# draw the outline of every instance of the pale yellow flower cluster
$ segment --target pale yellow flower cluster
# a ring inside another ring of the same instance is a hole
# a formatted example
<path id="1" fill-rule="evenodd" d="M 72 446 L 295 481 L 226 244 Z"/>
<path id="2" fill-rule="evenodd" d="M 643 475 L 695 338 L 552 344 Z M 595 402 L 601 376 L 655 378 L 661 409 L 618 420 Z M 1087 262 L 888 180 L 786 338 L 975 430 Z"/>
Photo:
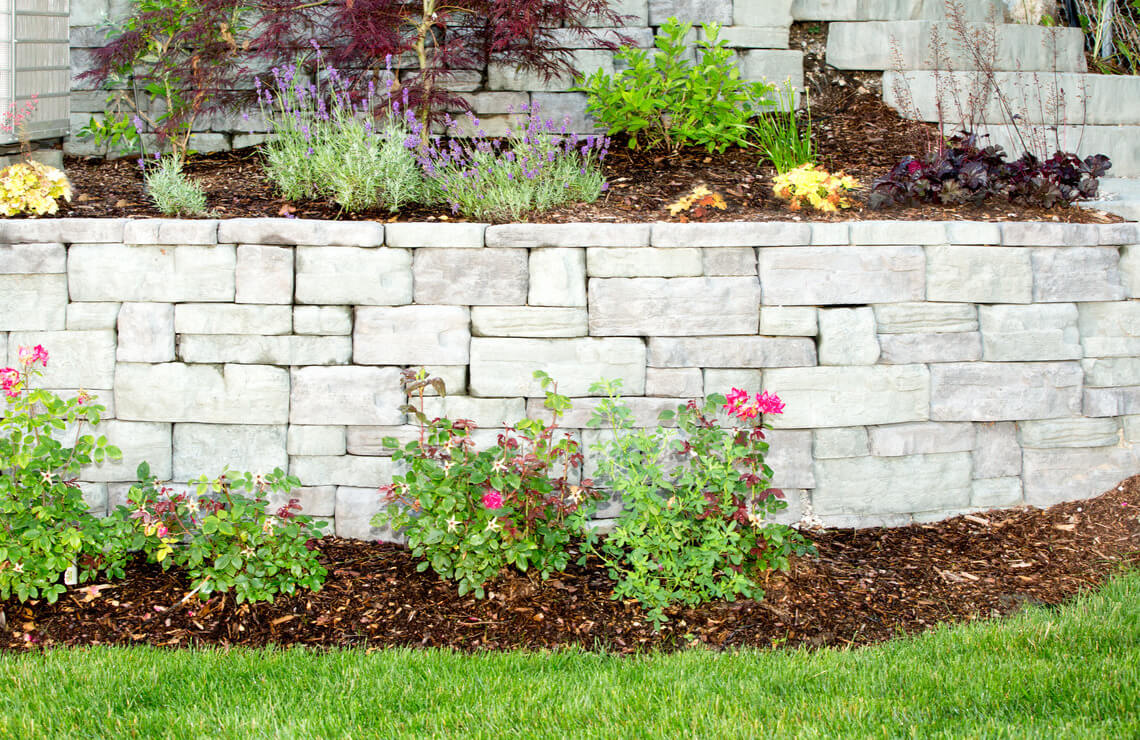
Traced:
<path id="1" fill-rule="evenodd" d="M 59 169 L 34 161 L 25 161 L 0 169 L 0 216 L 8 217 L 25 214 L 32 216 L 53 215 L 58 212 L 58 201 L 61 197 L 70 202 L 72 193 L 70 184 L 65 174 Z"/>
<path id="2" fill-rule="evenodd" d="M 841 208 L 848 208 L 853 205 L 846 194 L 860 186 L 855 178 L 839 173 L 833 175 L 811 164 L 805 164 L 775 177 L 773 184 L 773 191 L 777 198 L 788 201 L 791 210 L 798 210 L 807 204 L 822 212 L 834 212 Z"/>

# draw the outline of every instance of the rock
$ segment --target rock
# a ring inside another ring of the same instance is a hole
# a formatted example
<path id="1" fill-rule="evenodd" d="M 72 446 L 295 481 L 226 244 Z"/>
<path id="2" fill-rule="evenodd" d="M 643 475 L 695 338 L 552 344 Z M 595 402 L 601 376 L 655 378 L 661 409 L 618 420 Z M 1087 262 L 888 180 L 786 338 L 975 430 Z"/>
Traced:
<path id="1" fill-rule="evenodd" d="M 983 344 L 983 359 L 987 361 L 1024 361 L 1081 359 L 1082 349 L 1077 324 L 1078 313 L 1074 303 L 1049 304 L 980 306 L 979 313 Z"/>
<path id="2" fill-rule="evenodd" d="M 480 306 L 471 308 L 471 326 L 473 335 L 483 337 L 533 337 L 538 338 L 583 337 L 588 335 L 587 311 L 583 308 L 559 307 L 517 306 L 502 307 Z"/>
<path id="3" fill-rule="evenodd" d="M 643 395 L 645 388 L 645 346 L 639 339 L 623 338 L 528 339 L 499 338 L 472 338 L 469 387 L 471 395 L 499 397 L 543 397 L 544 393 L 532 374 L 537 370 L 546 371 L 559 385 L 559 393 L 569 396 L 589 396 L 589 387 L 602 378 L 623 379 L 623 392 L 629 396 Z"/>
<path id="4" fill-rule="evenodd" d="M 759 270 L 765 305 L 823 305 L 885 303 L 915 301 L 924 299 L 924 255 L 922 247 L 770 247 L 759 250 Z"/>
<path id="5" fill-rule="evenodd" d="M 869 307 L 860 308 L 819 309 L 819 365 L 872 365 L 879 359 L 880 347 L 876 335 L 876 328 L 873 310 Z"/>
<path id="6" fill-rule="evenodd" d="M 404 423 L 404 414 L 398 408 L 407 401 L 402 389 L 399 369 L 351 366 L 347 367 L 298 367 L 291 371 L 292 386 L 289 413 L 289 424 L 343 425 L 391 425 Z"/>
<path id="7" fill-rule="evenodd" d="M 414 264 L 415 299 L 418 304 L 474 305 L 520 305 L 526 303 L 528 283 L 528 255 L 526 250 L 488 248 L 477 250 L 416 249 Z"/>
<path id="8" fill-rule="evenodd" d="M 659 336 L 726 335 L 731 334 L 754 335 L 757 330 L 761 288 L 756 278 L 742 277 L 712 278 L 594 278 L 589 281 L 589 312 L 590 334 L 594 336 Z M 683 315 L 675 314 L 677 307 L 683 307 Z"/>
<path id="9" fill-rule="evenodd" d="M 931 373 L 925 366 L 915 365 L 892 366 L 812 367 L 788 369 L 764 369 L 764 389 L 780 397 L 787 404 L 784 413 L 770 418 L 771 423 L 778 428 L 842 427 L 927 420 L 930 416 L 931 390 Z"/>
<path id="10" fill-rule="evenodd" d="M 813 366 L 816 360 L 814 342 L 809 339 L 792 338 L 742 337 L 650 337 L 648 363 L 654 367 L 769 368 Z"/>
<path id="11" fill-rule="evenodd" d="M 169 362 L 175 360 L 174 305 L 166 303 L 124 303 L 118 313 L 117 320 L 117 340 L 116 360 L 124 362 Z"/>
<path id="12" fill-rule="evenodd" d="M 119 363 L 115 368 L 115 399 L 117 416 L 122 419 L 146 421 L 214 423 L 219 424 L 282 424 L 288 421 L 290 405 L 290 385 L 288 372 L 280 368 L 256 365 L 190 365 L 179 363 L 147 364 Z"/>
<path id="13" fill-rule="evenodd" d="M 260 245 L 242 245 L 237 248 L 237 259 L 235 273 L 236 290 L 236 303 L 267 304 L 292 304 L 294 285 L 294 254 L 291 248 Z"/>
<path id="14" fill-rule="evenodd" d="M 555 248 L 537 248 L 530 251 L 529 262 L 529 290 L 527 303 L 532 306 L 556 306 L 583 307 L 587 306 L 586 291 L 585 249 Z"/>
<path id="15" fill-rule="evenodd" d="M 413 302 L 412 256 L 408 250 L 342 247 L 299 247 L 296 251 L 296 302 L 305 304 L 400 305 Z"/>
<path id="16" fill-rule="evenodd" d="M 1031 303 L 1033 298 L 1033 276 L 1029 250 L 979 246 L 946 245 L 926 247 L 926 299 L 930 301 L 972 303 Z"/>
<path id="17" fill-rule="evenodd" d="M 899 514 L 967 507 L 971 502 L 972 486 L 970 454 L 962 452 L 894 457 L 863 457 L 815 461 L 816 484 L 811 498 L 817 515 L 872 515 Z"/>
<path id="18" fill-rule="evenodd" d="M 930 365 L 932 394 L 931 419 L 944 421 L 1003 421 L 1074 416 L 1080 414 L 1083 373 L 1078 362 L 1041 362 L 1037 363 L 950 363 Z"/>
<path id="19" fill-rule="evenodd" d="M 358 364 L 391 365 L 423 365 L 428 364 L 461 365 L 469 361 L 470 327 L 470 316 L 468 308 L 457 306 L 415 305 L 388 308 L 362 307 L 356 309 L 353 337 L 353 361 Z"/>
<path id="20" fill-rule="evenodd" d="M 267 474 L 278 468 L 284 471 L 288 469 L 289 459 L 286 449 L 286 429 L 284 425 L 220 424 L 181 424 L 174 424 L 173 439 L 173 477 L 177 480 L 190 480 L 205 475 L 211 478 L 218 476 L 227 468 L 233 471 Z"/>

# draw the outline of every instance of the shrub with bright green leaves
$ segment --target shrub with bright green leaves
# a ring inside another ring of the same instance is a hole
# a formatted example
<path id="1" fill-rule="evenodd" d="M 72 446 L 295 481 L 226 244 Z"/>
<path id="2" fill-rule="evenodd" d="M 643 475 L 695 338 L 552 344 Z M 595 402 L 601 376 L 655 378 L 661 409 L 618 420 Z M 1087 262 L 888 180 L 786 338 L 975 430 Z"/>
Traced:
<path id="1" fill-rule="evenodd" d="M 768 98 L 775 89 L 770 84 L 742 80 L 731 49 L 718 39 L 719 24 L 703 24 L 704 38 L 697 40 L 698 63 L 688 62 L 689 46 L 685 38 L 693 26 L 671 17 L 659 30 L 652 55 L 648 50 L 626 47 L 617 53 L 616 59 L 628 68 L 612 75 L 600 69 L 589 77 L 578 81 L 577 90 L 588 93 L 587 111 L 612 134 L 628 134 L 630 148 L 656 149 L 662 147 L 672 151 L 688 145 L 703 146 L 709 151 L 723 151 L 730 145 L 747 145 L 753 132 L 751 119 L 774 104 Z"/>
<path id="2" fill-rule="evenodd" d="M 556 384 L 543 373 L 535 373 L 546 393 L 545 407 L 552 413 L 551 423 L 528 418 L 502 430 L 495 445 L 478 451 L 472 434 L 476 427 L 470 420 L 428 419 L 423 413 L 423 390 L 431 384 L 443 392 L 442 381 L 409 371 L 405 377 L 408 394 L 419 393 L 420 407 L 404 407 L 420 421 L 420 438 L 401 447 L 393 437 L 383 441 L 393 452 L 393 459 L 406 465 L 408 471 L 380 489 L 390 505 L 373 519 L 374 526 L 390 526 L 407 537 L 407 542 L 422 571 L 430 567 L 443 578 L 457 581 L 460 595 L 470 592 L 483 599 L 485 584 L 510 565 L 524 572 L 537 572 L 542 579 L 565 569 L 571 559 L 570 545 L 586 534 L 598 497 L 588 480 L 573 483 L 584 462 L 577 441 L 558 429 L 558 421 L 570 407 L 569 399 L 558 394 Z"/>
<path id="3" fill-rule="evenodd" d="M 595 409 L 590 425 L 608 429 L 606 439 L 593 448 L 599 453 L 599 482 L 622 496 L 623 508 L 612 532 L 601 541 L 592 536 L 587 546 L 606 564 L 615 584 L 614 599 L 636 598 L 657 627 L 666 620 L 665 609 L 676 602 L 691 606 L 714 599 L 762 598 L 763 590 L 756 579 L 770 569 L 787 569 L 790 557 L 815 551 L 794 528 L 765 520 L 768 515 L 787 507 L 781 492 L 770 487 L 772 472 L 764 460 L 768 448 L 763 413 L 781 413 L 784 404 L 766 392 L 753 399 L 736 388 L 729 397 L 713 394 L 702 404 L 694 401 L 662 414 L 663 421 L 675 420 L 676 428 L 634 429 L 630 410 L 620 396 L 620 381 L 602 381 L 590 389 L 605 396 Z M 732 420 L 732 426 L 723 426 L 717 415 L 722 409 Z"/>
<path id="4" fill-rule="evenodd" d="M 63 575 L 74 566 L 79 581 L 91 580 L 101 572 L 108 577 L 122 576 L 126 555 L 119 541 L 106 535 L 109 524 L 92 515 L 75 480 L 83 466 L 121 457 L 119 450 L 102 438 L 86 433 L 85 427 L 98 425 L 104 407 L 93 402 L 94 398 L 81 390 L 75 398 L 63 399 L 51 392 L 31 387 L 49 358 L 42 345 L 33 348 L 19 347 L 20 367 L 0 369 L 0 384 L 7 404 L 0 419 L 0 601 L 15 594 L 18 599 L 43 598 L 53 604 L 64 590 Z"/>
<path id="5" fill-rule="evenodd" d="M 278 593 L 293 594 L 300 588 L 319 591 L 327 574 L 314 543 L 325 523 L 296 513 L 301 508 L 295 498 L 271 514 L 267 497 L 273 495 L 283 496 L 300 485 L 300 480 L 277 469 L 264 477 L 247 472 L 226 471 L 212 480 L 205 476 L 189 482 L 187 490 L 177 491 L 152 478 L 148 464 L 142 463 L 138 470 L 139 482 L 129 490 L 129 506 L 119 507 L 113 518 L 129 526 L 129 549 L 145 552 L 149 560 L 167 569 L 173 565 L 185 570 L 191 581 L 192 591 L 204 598 L 215 592 L 233 591 L 237 602 L 273 601 Z"/>

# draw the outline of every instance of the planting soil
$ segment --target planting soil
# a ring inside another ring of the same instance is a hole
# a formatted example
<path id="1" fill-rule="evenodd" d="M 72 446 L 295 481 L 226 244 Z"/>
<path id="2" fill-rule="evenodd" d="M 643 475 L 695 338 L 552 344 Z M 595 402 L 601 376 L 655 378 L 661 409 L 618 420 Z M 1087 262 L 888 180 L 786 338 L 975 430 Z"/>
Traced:
<path id="1" fill-rule="evenodd" d="M 655 632 L 636 603 L 612 601 L 612 581 L 595 561 L 544 582 L 513 572 L 490 585 L 486 600 L 458 595 L 455 586 L 428 572 L 419 573 L 408 551 L 401 546 L 328 538 L 318 544 L 330 576 L 320 592 L 278 598 L 275 604 L 237 605 L 231 596 L 185 599 L 190 589 L 186 578 L 141 562 L 129 568 L 126 580 L 72 587 L 56 603 L 8 601 L 0 605 L 7 626 L 0 630 L 0 649 L 18 650 L 57 646 L 149 644 L 168 647 L 296 645 L 377 649 L 392 646 L 448 647 L 465 651 L 578 647 L 619 653 L 699 647 L 858 646 L 922 631 L 944 622 L 964 622 L 1010 614 L 1026 603 L 1053 605 L 1097 585 L 1121 566 L 1140 564 L 1140 476 L 1133 476 L 1096 499 L 1064 503 L 1045 510 L 1015 509 L 963 516 L 937 523 L 888 529 L 840 530 L 811 533 L 820 555 L 795 560 L 788 574 L 773 573 L 766 584 L 766 599 L 672 609 L 662 631 Z"/>

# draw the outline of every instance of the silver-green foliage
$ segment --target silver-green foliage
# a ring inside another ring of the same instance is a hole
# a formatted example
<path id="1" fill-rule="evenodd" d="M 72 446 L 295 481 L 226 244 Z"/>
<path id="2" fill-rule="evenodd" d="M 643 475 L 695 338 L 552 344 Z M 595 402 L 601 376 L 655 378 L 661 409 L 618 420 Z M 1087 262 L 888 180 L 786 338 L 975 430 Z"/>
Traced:
<path id="1" fill-rule="evenodd" d="M 415 158 L 414 147 L 407 146 L 408 133 L 402 125 L 391 120 L 386 121 L 375 131 L 358 118 L 339 120 L 321 140 L 313 156 L 312 169 L 320 192 L 348 212 L 357 212 L 380 206 L 394 213 L 405 205 L 422 200 L 426 194 L 423 175 Z"/>
<path id="2" fill-rule="evenodd" d="M 167 216 L 200 216 L 206 214 L 206 195 L 201 185 L 187 177 L 183 171 L 183 161 L 176 155 L 167 155 L 159 159 L 157 163 L 148 168 L 144 177 L 146 192 L 158 210 Z"/>

